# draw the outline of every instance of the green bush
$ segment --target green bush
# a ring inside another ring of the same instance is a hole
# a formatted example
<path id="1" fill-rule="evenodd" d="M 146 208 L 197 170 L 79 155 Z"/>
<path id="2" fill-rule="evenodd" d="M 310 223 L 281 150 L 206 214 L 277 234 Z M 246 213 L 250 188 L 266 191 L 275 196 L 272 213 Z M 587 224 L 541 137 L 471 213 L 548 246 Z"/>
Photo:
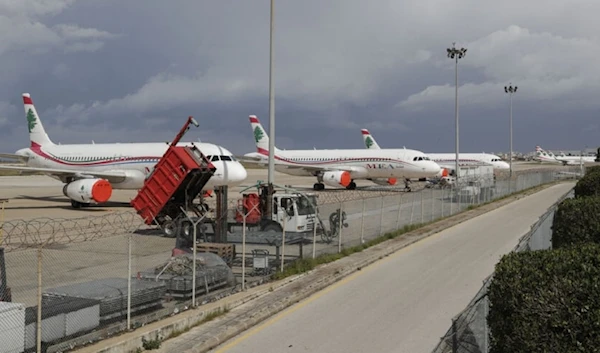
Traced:
<path id="1" fill-rule="evenodd" d="M 596 172 L 592 171 L 592 172 L 587 173 L 579 180 L 574 188 L 575 197 L 600 196 L 600 172 Z"/>
<path id="2" fill-rule="evenodd" d="M 586 175 L 595 173 L 599 173 L 600 171 L 600 166 L 592 166 L 590 167 L 586 167 L 585 175 L 586 173 Z"/>
<path id="3" fill-rule="evenodd" d="M 578 244 L 586 242 L 591 242 L 600 243 L 600 197 L 585 197 L 583 198 L 570 198 L 566 199 L 559 204 L 554 215 L 552 230 L 552 245 L 554 249 Z"/>
<path id="4" fill-rule="evenodd" d="M 490 306 L 487 320 L 491 331 L 490 346 L 490 353 L 581 352 L 600 352 L 600 246 L 596 244 L 586 244 L 581 246 L 562 249 L 534 251 L 511 253 L 503 257 L 496 267 L 496 271 L 488 291 Z"/>

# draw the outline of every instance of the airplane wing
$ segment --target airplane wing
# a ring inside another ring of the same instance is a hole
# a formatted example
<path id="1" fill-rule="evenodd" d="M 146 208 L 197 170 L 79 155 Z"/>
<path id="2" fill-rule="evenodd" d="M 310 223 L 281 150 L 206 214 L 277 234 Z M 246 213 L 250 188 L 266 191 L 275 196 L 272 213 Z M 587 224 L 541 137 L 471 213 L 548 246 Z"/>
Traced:
<path id="1" fill-rule="evenodd" d="M 119 171 L 83 171 L 59 169 L 47 168 L 41 168 L 21 166 L 6 166 L 0 165 L 0 170 L 12 170 L 26 172 L 35 172 L 53 175 L 63 178 L 70 176 L 77 178 L 96 177 L 105 179 L 112 183 L 118 183 L 123 182 L 126 178 L 126 173 Z"/>
<path id="2" fill-rule="evenodd" d="M 0 153 L 0 159 L 6 159 L 19 160 L 25 162 L 29 159 L 27 158 L 29 157 L 15 154 Z"/>

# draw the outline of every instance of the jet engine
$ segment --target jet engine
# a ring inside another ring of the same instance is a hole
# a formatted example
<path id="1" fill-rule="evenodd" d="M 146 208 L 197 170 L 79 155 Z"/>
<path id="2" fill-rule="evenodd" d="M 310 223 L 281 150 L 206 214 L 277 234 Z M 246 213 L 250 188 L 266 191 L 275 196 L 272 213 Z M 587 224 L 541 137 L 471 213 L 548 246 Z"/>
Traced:
<path id="1" fill-rule="evenodd" d="M 112 186 L 107 180 L 101 179 L 79 179 L 65 185 L 63 188 L 63 194 L 72 200 L 81 203 L 104 203 L 110 199 L 112 192 Z"/>
<path id="2" fill-rule="evenodd" d="M 377 178 L 373 179 L 370 179 L 372 182 L 378 185 L 387 186 L 392 186 L 396 184 L 397 183 L 397 179 L 395 178 Z"/>
<path id="3" fill-rule="evenodd" d="M 352 179 L 350 173 L 346 171 L 328 171 L 323 174 L 323 183 L 333 187 L 341 186 L 346 187 L 351 183 Z"/>
<path id="4" fill-rule="evenodd" d="M 441 168 L 441 169 L 437 176 L 439 178 L 444 178 L 449 176 L 450 171 L 446 168 Z"/>

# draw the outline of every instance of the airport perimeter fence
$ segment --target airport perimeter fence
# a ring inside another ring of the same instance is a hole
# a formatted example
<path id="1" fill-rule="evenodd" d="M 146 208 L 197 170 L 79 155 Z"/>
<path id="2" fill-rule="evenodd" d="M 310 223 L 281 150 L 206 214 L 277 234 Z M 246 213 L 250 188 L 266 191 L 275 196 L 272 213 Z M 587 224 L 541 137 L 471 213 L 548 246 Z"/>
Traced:
<path id="1" fill-rule="evenodd" d="M 489 307 L 489 302 L 487 294 L 489 286 L 493 278 L 493 274 L 485 279 L 481 288 L 465 309 L 453 318 L 449 329 L 432 352 L 433 353 L 485 353 L 489 352 L 489 342 L 490 332 L 487 323 L 487 318 Z M 552 248 L 552 226 L 555 212 L 558 206 L 564 199 L 574 197 L 573 189 L 571 189 L 545 212 L 536 222 L 526 234 L 522 236 L 513 251 L 518 252 L 547 249 Z"/>
<path id="2" fill-rule="evenodd" d="M 415 182 L 412 192 L 374 187 L 369 190 L 336 190 L 318 192 L 317 207 L 319 221 L 329 233 L 298 236 L 278 233 L 250 234 L 243 245 L 240 230 L 233 230 L 226 235 L 232 246 L 200 243 L 196 260 L 190 255 L 173 256 L 176 239 L 163 236 L 161 231 L 145 225 L 140 217 L 133 211 L 111 213 L 97 210 L 104 215 L 66 219 L 43 218 L 5 221 L 0 227 L 0 247 L 4 249 L 6 278 L 0 278 L 0 349 L 12 347 L 14 352 L 63 352 L 149 323 L 219 299 L 258 284 L 271 280 L 271 275 L 294 260 L 342 252 L 347 248 L 362 244 L 398 229 L 409 228 L 455 214 L 472 206 L 492 201 L 507 194 L 551 182 L 558 177 L 553 170 L 536 170 L 513 175 L 512 183 L 499 175 L 494 188 L 457 197 L 455 188 Z M 243 211 L 235 200 L 230 203 L 229 215 Z M 340 210 L 343 221 L 340 228 L 338 220 Z"/>

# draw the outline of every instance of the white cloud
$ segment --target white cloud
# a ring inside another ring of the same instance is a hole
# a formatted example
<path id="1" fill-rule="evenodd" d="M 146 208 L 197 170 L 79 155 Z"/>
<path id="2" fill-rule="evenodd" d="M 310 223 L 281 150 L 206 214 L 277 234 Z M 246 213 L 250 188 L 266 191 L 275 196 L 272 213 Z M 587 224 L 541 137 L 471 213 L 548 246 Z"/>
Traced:
<path id="1" fill-rule="evenodd" d="M 43 23 L 42 17 L 57 15 L 75 2 L 64 0 L 51 1 L 35 0 L 0 0 L 0 32 L 4 34 L 0 46 L 0 54 L 19 51 L 29 54 L 37 54 L 46 53 L 50 50 L 59 47 L 64 47 L 66 52 L 95 51 L 101 48 L 104 40 L 114 39 L 117 35 L 93 28 L 85 28 L 72 24 L 58 24 L 51 28 Z"/>
<path id="2" fill-rule="evenodd" d="M 74 0 L 0 0 L 0 13 L 12 16 L 31 16 L 31 17 L 47 15 L 55 15 L 61 12 L 76 1 Z"/>
<path id="3" fill-rule="evenodd" d="M 598 106 L 597 100 L 587 100 L 600 90 L 600 69 L 596 63 L 600 50 L 600 41 L 587 38 L 568 38 L 546 32 L 535 32 L 513 25 L 505 29 L 497 31 L 465 45 L 468 49 L 466 57 L 459 60 L 459 97 L 462 103 L 472 105 L 496 105 L 507 101 L 502 87 L 511 83 L 520 87 L 516 97 L 522 100 L 544 102 L 553 106 L 559 105 L 563 108 L 573 108 L 573 104 L 577 104 L 581 108 L 581 98 L 586 98 L 588 106 Z M 447 103 L 454 100 L 455 89 L 453 84 L 436 85 L 430 86 L 398 103 L 398 107 L 413 109 L 421 109 L 428 104 L 442 102 Z M 483 73 L 484 79 L 481 83 L 464 82 L 460 77 L 468 75 L 468 71 L 474 69 Z M 436 61 L 437 66 L 443 66 L 443 58 Z"/>

